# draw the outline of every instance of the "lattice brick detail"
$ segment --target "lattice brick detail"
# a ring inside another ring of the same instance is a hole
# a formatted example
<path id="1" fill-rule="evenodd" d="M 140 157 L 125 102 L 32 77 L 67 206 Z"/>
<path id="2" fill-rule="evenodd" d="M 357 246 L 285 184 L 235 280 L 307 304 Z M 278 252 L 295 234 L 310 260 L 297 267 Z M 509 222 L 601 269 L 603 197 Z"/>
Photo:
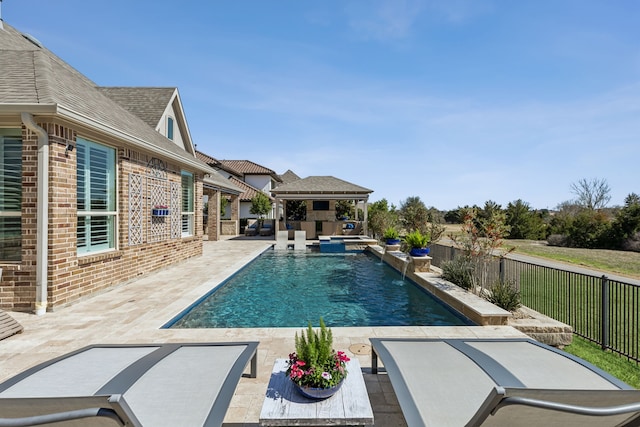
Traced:
<path id="1" fill-rule="evenodd" d="M 129 246 L 138 245 L 144 243 L 144 236 L 143 217 L 144 213 L 143 194 L 144 185 L 143 184 L 143 177 L 138 174 L 131 173 L 129 176 L 129 196 L 128 241 Z"/>
<path id="2" fill-rule="evenodd" d="M 168 180 L 160 178 L 147 177 L 147 192 L 149 200 L 148 212 L 151 213 L 154 207 L 159 206 L 168 206 L 167 193 Z M 169 231 L 169 221 L 168 217 L 149 215 L 149 225 L 148 242 L 156 242 L 168 239 Z"/>
<path id="3" fill-rule="evenodd" d="M 172 182 L 170 184 L 170 207 L 171 229 L 171 237 L 172 239 L 181 237 L 182 228 L 181 209 L 181 192 L 182 188 L 180 183 Z"/>
<path id="4" fill-rule="evenodd" d="M 167 179 L 166 166 L 162 160 L 156 158 L 152 158 L 148 163 L 147 168 L 148 166 L 147 174 L 151 177 L 162 179 Z"/>

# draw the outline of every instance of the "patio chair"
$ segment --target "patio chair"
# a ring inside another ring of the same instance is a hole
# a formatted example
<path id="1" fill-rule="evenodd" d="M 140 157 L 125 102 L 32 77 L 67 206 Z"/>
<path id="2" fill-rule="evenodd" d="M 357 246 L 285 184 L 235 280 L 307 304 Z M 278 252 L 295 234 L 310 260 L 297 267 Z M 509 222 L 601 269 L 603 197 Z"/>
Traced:
<path id="1" fill-rule="evenodd" d="M 529 339 L 398 339 L 372 338 L 372 373 L 378 373 L 378 358 L 382 361 L 409 427 L 436 426 L 510 426 L 581 426 L 640 426 L 640 392 L 584 361 L 559 350 Z"/>
<path id="2" fill-rule="evenodd" d="M 258 224 L 257 222 L 253 222 L 245 227 L 245 236 L 255 236 L 257 235 L 259 230 L 258 228 Z"/>
<path id="3" fill-rule="evenodd" d="M 19 374 L 0 384 L 0 426 L 28 426 L 33 425 L 80 426 L 221 426 L 235 389 L 247 366 L 251 362 L 249 376 L 256 378 L 258 342 L 239 342 L 235 343 L 193 343 L 130 345 L 93 345 L 43 363 Z"/>
<path id="4" fill-rule="evenodd" d="M 22 332 L 23 330 L 23 326 L 9 315 L 9 314 L 1 310 L 0 311 L 0 340 Z M 1 268 L 0 270 L 0 277 L 1 275 Z"/>
<path id="5" fill-rule="evenodd" d="M 274 230 L 273 226 L 271 222 L 264 222 L 259 232 L 260 236 L 269 236 L 273 234 Z"/>

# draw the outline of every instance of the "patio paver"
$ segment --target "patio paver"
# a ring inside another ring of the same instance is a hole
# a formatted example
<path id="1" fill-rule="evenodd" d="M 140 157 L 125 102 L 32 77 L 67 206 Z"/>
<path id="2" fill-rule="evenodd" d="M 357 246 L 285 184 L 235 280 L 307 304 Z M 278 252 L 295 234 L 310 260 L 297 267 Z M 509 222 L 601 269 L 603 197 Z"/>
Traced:
<path id="1" fill-rule="evenodd" d="M 258 426 L 260 412 L 274 361 L 279 358 L 285 358 L 294 349 L 294 335 L 298 328 L 194 329 L 159 329 L 168 321 L 271 245 L 274 241 L 242 239 L 228 239 L 215 242 L 204 242 L 203 256 L 190 259 L 117 286 L 76 303 L 41 316 L 25 313 L 11 312 L 11 316 L 24 326 L 23 332 L 0 341 L 0 382 L 36 364 L 91 344 L 143 343 L 148 342 L 258 341 L 258 378 L 243 378 L 240 382 L 225 418 L 225 426 Z M 405 424 L 394 394 L 386 375 L 370 375 L 370 356 L 367 350 L 370 337 L 524 337 L 522 333 L 508 326 L 466 327 L 361 327 L 332 328 L 335 347 L 346 351 L 350 357 L 357 357 L 363 369 L 365 381 L 373 409 L 376 425 L 389 426 L 401 426 Z M 356 355 L 351 352 L 350 348 L 358 350 Z"/>

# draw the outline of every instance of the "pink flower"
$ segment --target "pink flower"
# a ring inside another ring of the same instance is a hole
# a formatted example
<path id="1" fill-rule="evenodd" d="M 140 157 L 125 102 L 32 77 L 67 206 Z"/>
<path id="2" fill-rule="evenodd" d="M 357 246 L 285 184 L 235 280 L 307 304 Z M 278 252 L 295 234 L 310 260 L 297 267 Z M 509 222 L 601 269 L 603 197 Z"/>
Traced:
<path id="1" fill-rule="evenodd" d="M 294 379 L 298 379 L 302 377 L 304 373 L 298 366 L 294 365 L 291 368 L 290 374 L 290 378 Z"/>
<path id="2" fill-rule="evenodd" d="M 321 377 L 327 380 L 329 380 L 333 377 L 332 376 L 329 372 L 324 372 L 321 375 L 323 376 Z"/>
<path id="3" fill-rule="evenodd" d="M 350 359 L 344 352 L 340 351 L 337 352 L 337 353 L 339 361 L 342 362 L 346 362 L 350 361 Z"/>

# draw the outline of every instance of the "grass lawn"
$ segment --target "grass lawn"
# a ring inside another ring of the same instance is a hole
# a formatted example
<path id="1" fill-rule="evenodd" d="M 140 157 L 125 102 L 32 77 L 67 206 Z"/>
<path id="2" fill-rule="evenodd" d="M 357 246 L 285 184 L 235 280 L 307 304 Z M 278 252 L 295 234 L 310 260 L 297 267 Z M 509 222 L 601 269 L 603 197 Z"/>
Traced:
<path id="1" fill-rule="evenodd" d="M 547 246 L 545 242 L 526 240 L 505 240 L 503 246 L 506 248 L 516 247 L 515 252 L 524 254 L 576 265 L 601 271 L 604 273 L 612 273 L 633 278 L 640 279 L 640 253 L 634 252 L 594 249 L 567 248 L 561 247 Z"/>
<path id="2" fill-rule="evenodd" d="M 596 344 L 574 335 L 572 344 L 564 348 L 564 350 L 589 362 L 619 379 L 636 388 L 640 388 L 640 365 L 637 364 L 617 355 L 604 351 Z"/>
<path id="3" fill-rule="evenodd" d="M 593 249 L 568 248 L 548 246 L 545 241 L 519 240 L 505 240 L 503 245 L 505 249 L 515 247 L 515 252 L 527 255 L 584 267 L 600 271 L 604 274 L 614 274 L 640 280 L 640 253 L 632 252 Z M 594 365 L 636 388 L 640 388 L 640 365 L 616 354 L 602 350 L 598 345 L 574 335 L 572 345 L 565 347 L 566 351 L 588 361 Z M 447 228 L 446 236 L 460 234 L 459 225 L 452 225 Z"/>
<path id="4" fill-rule="evenodd" d="M 516 247 L 515 252 L 528 255 L 567 263 L 601 271 L 605 274 L 610 273 L 633 278 L 640 279 L 640 253 L 608 250 L 569 248 L 547 246 L 545 242 L 541 242 L 526 240 L 506 240 L 503 246 L 507 248 Z M 604 351 L 596 344 L 574 335 L 573 343 L 565 348 L 566 351 L 579 357 L 595 365 L 619 379 L 636 388 L 640 388 L 640 365 L 616 354 Z"/>

